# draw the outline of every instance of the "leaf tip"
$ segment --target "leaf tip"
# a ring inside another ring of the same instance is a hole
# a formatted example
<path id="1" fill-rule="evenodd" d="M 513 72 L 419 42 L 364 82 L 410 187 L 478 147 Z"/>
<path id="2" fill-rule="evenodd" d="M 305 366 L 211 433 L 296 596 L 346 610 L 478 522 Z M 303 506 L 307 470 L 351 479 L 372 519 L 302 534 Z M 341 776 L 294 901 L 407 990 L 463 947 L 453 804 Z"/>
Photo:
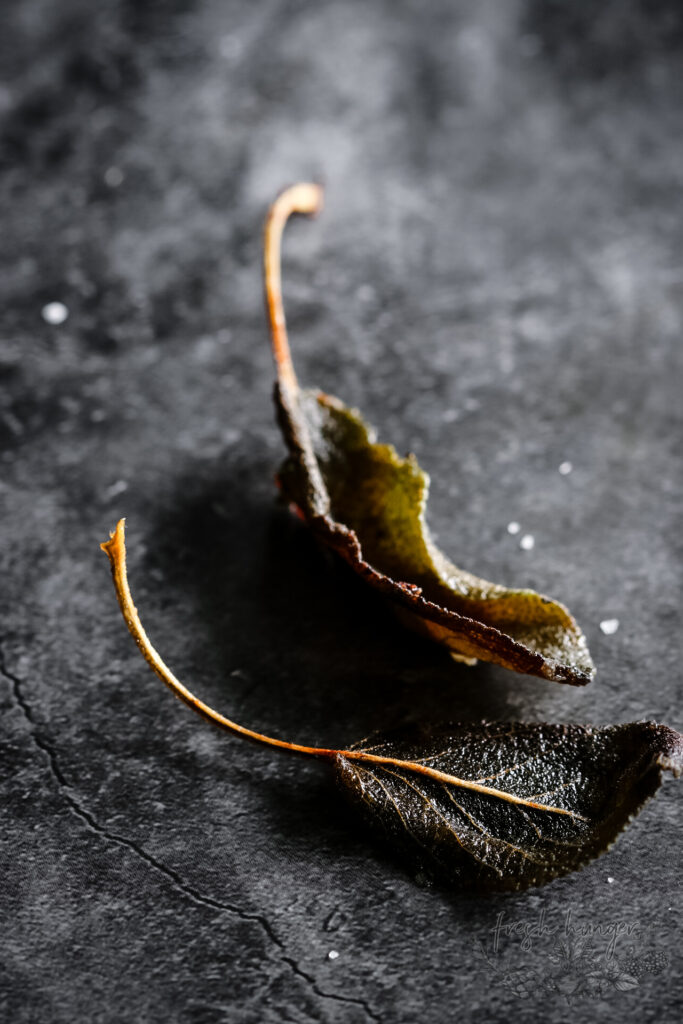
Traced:
<path id="1" fill-rule="evenodd" d="M 655 729 L 655 735 L 657 746 L 656 764 L 663 770 L 670 771 L 675 778 L 679 778 L 683 772 L 683 735 L 667 726 L 656 724 Z"/>

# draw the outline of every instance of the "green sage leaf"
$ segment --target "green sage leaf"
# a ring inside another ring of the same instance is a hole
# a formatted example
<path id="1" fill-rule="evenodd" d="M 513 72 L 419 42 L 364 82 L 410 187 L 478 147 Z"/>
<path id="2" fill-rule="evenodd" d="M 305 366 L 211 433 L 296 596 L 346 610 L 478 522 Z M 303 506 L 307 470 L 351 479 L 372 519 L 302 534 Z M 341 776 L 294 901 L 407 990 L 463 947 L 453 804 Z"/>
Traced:
<path id="1" fill-rule="evenodd" d="M 291 455 L 278 474 L 282 492 L 321 541 L 338 552 L 367 583 L 387 597 L 402 623 L 449 648 L 459 658 L 491 661 L 513 670 L 579 686 L 590 681 L 595 671 L 583 633 L 565 606 L 529 589 L 510 589 L 477 577 L 453 565 L 432 541 L 425 519 L 429 479 L 414 457 L 401 458 L 392 446 L 375 443 L 373 435 L 358 413 L 331 396 L 310 390 L 295 392 L 279 386 L 276 390 L 280 424 Z"/>
<path id="2" fill-rule="evenodd" d="M 280 241 L 285 222 L 292 212 L 314 213 L 321 205 L 320 187 L 304 183 L 285 191 L 271 207 L 266 226 L 265 251 L 266 293 L 278 379 L 275 393 L 278 418 L 290 455 L 278 475 L 282 492 L 322 542 L 339 553 L 366 582 L 386 597 L 405 625 L 446 646 L 457 659 L 491 661 L 513 670 L 579 686 L 589 682 L 595 671 L 583 634 L 565 606 L 529 589 L 512 589 L 483 580 L 453 565 L 432 542 L 425 519 L 429 479 L 412 456 L 402 459 L 391 445 L 375 443 L 373 433 L 358 413 L 331 396 L 299 388 L 288 345 L 280 286 Z"/>

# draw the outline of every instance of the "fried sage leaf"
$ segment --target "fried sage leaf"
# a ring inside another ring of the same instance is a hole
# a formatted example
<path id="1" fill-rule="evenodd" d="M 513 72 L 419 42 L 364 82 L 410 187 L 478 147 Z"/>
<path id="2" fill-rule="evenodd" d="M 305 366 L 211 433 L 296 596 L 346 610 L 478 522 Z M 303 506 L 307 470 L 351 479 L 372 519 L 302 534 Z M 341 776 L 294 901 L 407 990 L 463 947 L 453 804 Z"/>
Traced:
<path id="1" fill-rule="evenodd" d="M 230 732 L 259 743 L 332 762 L 342 787 L 375 826 L 379 827 L 418 867 L 450 884 L 493 890 L 522 890 L 574 871 L 605 851 L 661 783 L 663 770 L 678 776 L 683 768 L 683 737 L 667 727 L 648 722 L 600 728 L 588 726 L 511 723 L 451 726 L 437 731 L 407 730 L 345 750 L 311 747 L 269 737 L 226 718 L 201 701 L 173 675 L 147 637 L 134 604 L 127 578 L 123 519 L 103 547 L 109 558 L 118 600 L 125 621 L 146 661 L 173 693 L 204 718 Z"/>
<path id="2" fill-rule="evenodd" d="M 320 208 L 323 193 L 317 185 L 299 184 L 285 191 L 272 206 L 266 223 L 265 244 L 266 293 L 278 379 L 275 390 L 278 419 L 290 453 L 279 474 L 280 490 L 324 544 L 339 553 L 363 579 L 388 598 L 403 623 L 447 647 L 460 660 L 480 659 L 495 662 L 509 669 L 579 686 L 590 681 L 595 671 L 583 634 L 565 606 L 529 589 L 510 589 L 477 577 L 453 565 L 432 542 L 425 520 L 429 480 L 413 456 L 401 458 L 392 446 L 375 442 L 373 433 L 358 413 L 330 395 L 299 388 L 288 345 L 280 284 L 280 250 L 283 227 L 292 212 L 313 213 Z"/>
<path id="3" fill-rule="evenodd" d="M 507 723 L 454 725 L 429 734 L 417 729 L 405 730 L 362 750 L 387 760 L 383 762 L 358 760 L 342 752 L 337 757 L 337 775 L 344 790 L 374 826 L 419 869 L 443 882 L 488 890 L 519 890 L 542 884 L 580 868 L 607 850 L 661 784 L 663 770 L 679 776 L 683 767 L 683 737 L 667 727 L 649 721 L 601 728 L 575 725 Z"/>

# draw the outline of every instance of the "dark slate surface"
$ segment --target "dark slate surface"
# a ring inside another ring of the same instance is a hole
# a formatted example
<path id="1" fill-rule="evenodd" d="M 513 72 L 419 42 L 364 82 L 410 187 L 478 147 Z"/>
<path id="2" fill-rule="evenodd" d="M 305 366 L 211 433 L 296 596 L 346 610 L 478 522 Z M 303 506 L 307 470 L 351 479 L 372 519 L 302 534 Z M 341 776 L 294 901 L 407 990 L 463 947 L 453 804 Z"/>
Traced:
<path id="1" fill-rule="evenodd" d="M 488 899 L 430 889 L 354 826 L 324 767 L 220 735 L 172 699 L 144 666 L 120 620 L 100 544 L 121 514 L 128 517 L 131 580 L 149 632 L 176 671 L 213 704 L 252 726 L 303 742 L 342 743 L 403 720 L 518 718 L 610 723 L 649 717 L 681 729 L 681 389 L 683 118 L 683 18 L 678 2 L 448 2 L 116 2 L 6 0 L 2 38 L 2 474 L 2 990 L 3 1018 L 17 1022 L 394 1022 L 676 1019 L 680 1012 L 680 788 L 670 782 L 609 854 L 581 873 L 524 895 Z M 321 554 L 274 498 L 273 475 L 282 452 L 270 398 L 273 376 L 261 300 L 260 233 L 265 208 L 280 186 L 312 175 L 328 184 L 325 217 L 288 230 L 284 277 L 299 376 L 357 405 L 400 450 L 413 450 L 432 475 L 430 519 L 442 547 L 461 565 L 502 581 L 533 585 L 567 602 L 584 627 L 599 669 L 585 691 L 523 678 L 483 665 L 471 671 L 400 631 L 373 599 Z M 66 303 L 70 316 L 60 327 L 45 323 L 40 309 L 51 300 Z M 613 935 L 630 980 L 618 983 L 607 945 Z M 536 540 L 529 552 L 505 528 L 514 519 Z M 592 933 L 593 966 L 576 955 L 580 932 Z M 619 632 L 603 636 L 599 622 L 618 617 Z"/>

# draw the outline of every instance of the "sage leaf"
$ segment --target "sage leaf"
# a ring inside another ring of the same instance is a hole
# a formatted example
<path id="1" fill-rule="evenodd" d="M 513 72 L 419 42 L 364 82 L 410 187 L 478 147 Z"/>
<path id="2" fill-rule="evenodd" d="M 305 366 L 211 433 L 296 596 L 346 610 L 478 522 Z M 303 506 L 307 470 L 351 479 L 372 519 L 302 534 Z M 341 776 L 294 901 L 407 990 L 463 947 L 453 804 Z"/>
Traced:
<path id="1" fill-rule="evenodd" d="M 341 556 L 361 578 L 387 599 L 403 624 L 447 647 L 459 661 L 486 660 L 513 670 L 576 685 L 589 683 L 595 671 L 583 633 L 564 605 L 529 589 L 511 589 L 479 578 L 455 566 L 433 543 L 425 519 L 430 479 L 412 455 L 402 459 L 391 445 L 376 443 L 374 433 L 357 412 L 333 397 L 315 390 L 300 390 L 288 346 L 280 283 L 280 251 L 282 230 L 293 212 L 316 213 L 323 199 L 319 186 L 301 183 L 283 192 L 270 209 L 265 236 L 265 275 L 267 303 L 278 378 L 275 390 L 277 417 L 290 455 L 277 476 L 284 498 L 296 509 L 318 539 Z"/>
<path id="2" fill-rule="evenodd" d="M 345 793 L 369 821 L 417 869 L 443 883 L 491 891 L 522 890 L 578 870 L 607 850 L 659 787 L 665 770 L 678 777 L 683 769 L 683 737 L 670 728 L 647 721 L 604 727 L 514 722 L 452 725 L 431 732 L 414 726 L 355 749 L 357 754 L 339 753 L 336 760 L 337 777 Z M 357 759 L 358 752 L 371 756 L 376 760 Z"/>

